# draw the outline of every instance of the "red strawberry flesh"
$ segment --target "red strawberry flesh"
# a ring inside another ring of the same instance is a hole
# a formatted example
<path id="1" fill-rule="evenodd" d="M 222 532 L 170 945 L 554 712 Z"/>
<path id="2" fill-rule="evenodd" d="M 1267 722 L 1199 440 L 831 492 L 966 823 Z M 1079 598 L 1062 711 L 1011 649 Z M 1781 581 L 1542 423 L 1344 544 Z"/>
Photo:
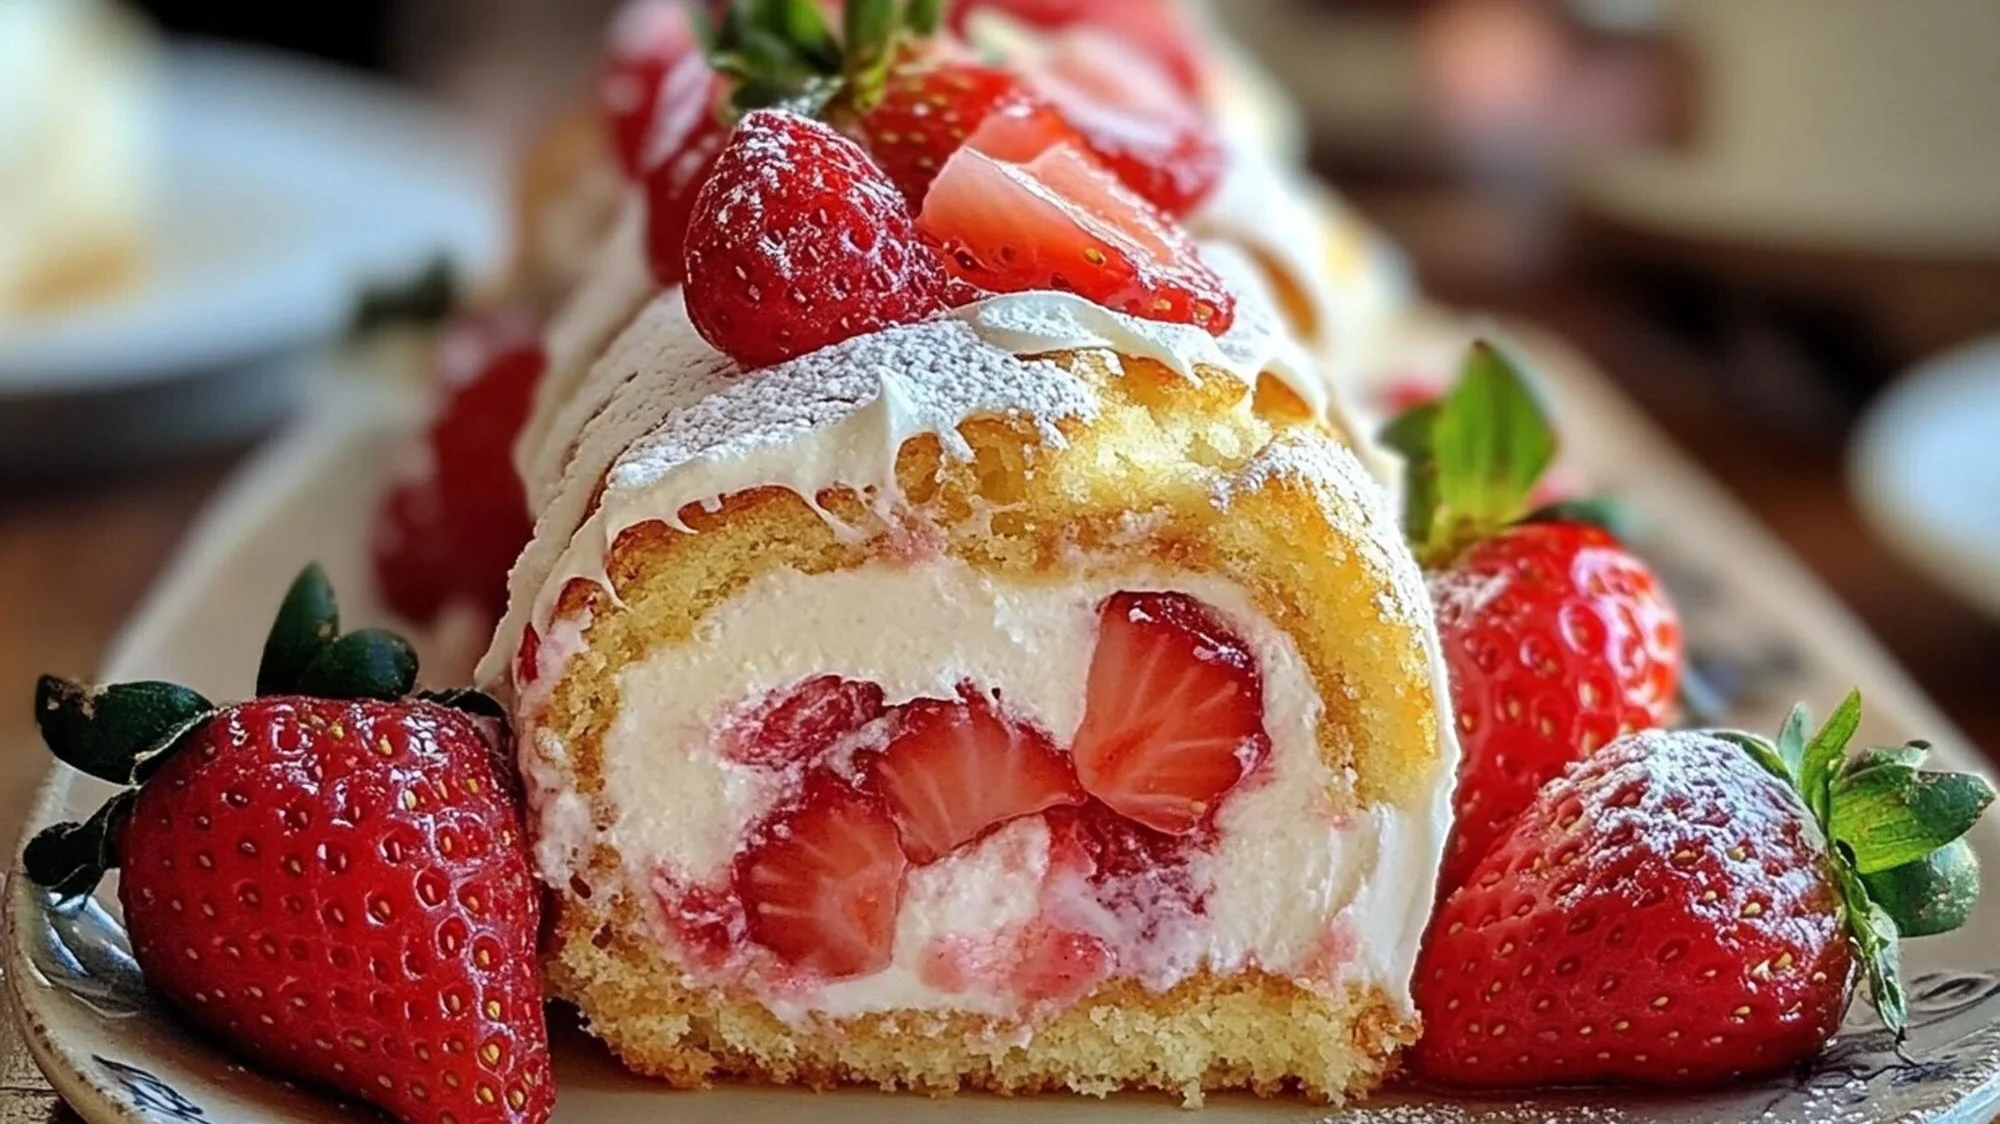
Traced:
<path id="1" fill-rule="evenodd" d="M 745 907 L 748 936 L 796 971 L 829 980 L 868 975 L 889 965 L 908 861 L 899 844 L 895 823 L 879 799 L 858 791 L 828 772 L 811 778 L 797 802 L 774 817 L 735 862 L 734 885 Z"/>
<path id="2" fill-rule="evenodd" d="M 989 115 L 1001 109 L 1029 104 L 1019 76 L 1001 67 L 948 59 L 920 59 L 894 68 L 881 102 L 857 123 L 872 156 L 906 196 L 912 208 L 920 207 L 932 179 L 952 154 L 972 135 Z"/>
<path id="3" fill-rule="evenodd" d="M 553 1095 L 536 949 L 540 897 L 508 783 L 472 722 L 461 713 L 426 703 L 337 702 L 274 697 L 234 706 L 206 723 L 142 790 L 120 845 L 125 865 L 119 893 L 135 954 L 150 984 L 191 1018 L 266 1065 L 354 1094 L 405 1120 L 545 1120 Z"/>
<path id="4" fill-rule="evenodd" d="M 1219 184 L 1229 159 L 1221 139 L 1199 106 L 1187 100 L 1170 79 L 1143 56 L 1133 57 L 1116 40 L 1084 29 L 1061 36 L 1053 52 L 1037 63 L 1034 87 L 1081 137 L 1088 150 L 1134 192 L 1168 215 L 1182 217 L 1193 211 Z"/>
<path id="5" fill-rule="evenodd" d="M 1066 145 L 1047 150 L 1027 165 L 1007 164 L 968 147 L 953 157 L 932 185 L 918 222 L 925 236 L 938 245 L 952 273 L 979 289 L 1000 293 L 1048 289 L 1073 292 L 1095 302 L 1143 318 L 1193 324 L 1220 335 L 1234 320 L 1234 299 L 1221 281 L 1201 260 L 1191 240 L 1077 149 Z"/>
<path id="6" fill-rule="evenodd" d="M 963 701 L 918 700 L 902 710 L 898 732 L 868 770 L 873 788 L 882 796 L 898 826 L 905 852 L 915 864 L 931 863 L 1012 820 L 1062 804 L 1080 804 L 1084 797 L 1068 760 L 1045 733 L 1030 725 L 1006 719 L 976 694 Z"/>
<path id="7" fill-rule="evenodd" d="M 1427 1032 L 1412 1055 L 1421 1073 L 1457 1084 L 1508 1086 L 1610 1081 L 1692 1085 L 1782 1068 L 1815 1052 L 1839 1026 L 1849 994 L 1852 954 L 1825 863 L 1824 841 L 1795 792 L 1732 744 L 1706 735 L 1652 732 L 1622 739 L 1579 762 L 1546 787 L 1434 916 L 1413 984 Z"/>
<path id="8" fill-rule="evenodd" d="M 424 456 L 416 471 L 396 483 L 382 504 L 371 545 L 377 583 L 391 606 L 408 619 L 430 623 L 448 603 L 470 603 L 496 620 L 506 608 L 508 572 L 533 531 L 524 494 L 512 461 L 513 444 L 527 418 L 545 364 L 538 320 L 519 308 L 504 308 L 467 317 L 444 331 L 437 350 L 438 413 L 424 436 Z"/>
<path id="9" fill-rule="evenodd" d="M 1170 836 L 1197 831 L 1221 801 L 1269 752 L 1269 738 L 1263 727 L 1262 681 L 1255 659 L 1245 644 L 1196 599 L 1178 593 L 1120 593 L 1108 599 L 1100 612 L 1100 630 L 1089 673 L 1086 708 L 1072 751 L 1083 789 L 1125 817 Z"/>
<path id="10" fill-rule="evenodd" d="M 1651 570 L 1606 532 L 1586 525 L 1552 523 L 1517 526 L 1475 545 L 1449 571 L 1432 579 L 1440 639 L 1448 666 L 1462 752 L 1453 828 L 1440 881 L 1445 890 L 1459 884 L 1491 843 L 1546 783 L 1572 761 L 1630 731 L 1658 726 L 1668 718 L 1675 699 L 1681 655 L 1680 629 L 1674 607 Z"/>
<path id="11" fill-rule="evenodd" d="M 813 763 L 843 739 L 856 733 L 887 713 L 880 685 L 823 675 L 807 681 L 780 696 L 767 700 L 724 732 L 724 755 L 734 761 L 771 768 Z"/>
<path id="12" fill-rule="evenodd" d="M 943 310 L 946 276 L 935 255 L 919 241 L 902 195 L 859 146 L 819 122 L 782 111 L 760 110 L 749 114 L 737 127 L 696 200 L 686 239 L 687 306 L 698 332 L 713 345 L 748 368 L 769 366 L 871 331 L 920 320 Z"/>

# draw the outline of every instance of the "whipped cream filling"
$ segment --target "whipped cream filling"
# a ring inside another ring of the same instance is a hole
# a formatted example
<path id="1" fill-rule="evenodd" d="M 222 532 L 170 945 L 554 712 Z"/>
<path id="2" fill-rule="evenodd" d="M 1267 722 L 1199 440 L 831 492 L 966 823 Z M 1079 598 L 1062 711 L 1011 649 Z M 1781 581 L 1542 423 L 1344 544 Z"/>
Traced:
<path id="1" fill-rule="evenodd" d="M 618 848 L 626 893 L 645 894 L 663 872 L 682 882 L 725 882 L 743 836 L 783 795 L 768 771 L 722 758 L 714 734 L 732 708 L 829 673 L 881 684 L 890 702 L 953 697 L 962 681 L 999 693 L 1012 713 L 1040 724 L 1067 746 L 1081 721 L 1099 603 L 1116 590 L 1176 589 L 1201 599 L 1246 642 L 1261 667 L 1270 757 L 1220 804 L 1215 842 L 1188 869 L 1205 896 L 1198 911 L 1166 922 L 1105 909 L 1084 886 L 1051 883 L 1049 835 L 1039 818 L 1022 821 L 913 874 L 901 911 L 891 967 L 865 978 L 768 988 L 765 1001 L 782 1017 L 843 1016 L 899 1008 L 1015 1013 L 1021 1001 L 1005 989 L 939 983 L 933 963 L 941 942 L 1002 933 L 1052 908 L 1085 920 L 1117 953 L 1117 973 L 1162 990 L 1204 968 L 1224 975 L 1254 966 L 1323 991 L 1356 983 L 1376 984 L 1407 1011 L 1409 977 L 1449 819 L 1448 758 L 1421 805 L 1352 808 L 1352 776 L 1327 767 L 1319 746 L 1325 706 L 1296 646 L 1236 584 L 1208 574 L 1122 573 L 1055 583 L 1004 582 L 950 559 L 935 558 L 905 566 L 876 565 L 814 577 L 787 570 L 766 574 L 705 618 L 691 641 L 662 648 L 619 673 L 619 712 L 604 741 L 603 826 L 561 778 L 561 740 L 531 727 L 527 765 L 544 877 L 562 886 L 599 843 Z"/>
<path id="2" fill-rule="evenodd" d="M 481 683 L 497 687 L 527 628 L 546 633 L 553 604 L 568 580 L 580 578 L 606 585 L 603 557 L 624 529 L 653 520 L 685 530 L 679 513 L 689 504 L 713 505 L 732 493 L 768 484 L 787 487 L 812 504 L 823 490 L 844 485 L 862 491 L 885 512 L 896 501 L 895 455 L 905 441 L 926 433 L 943 437 L 948 455 L 970 455 L 955 430 L 971 417 L 991 414 L 1031 416 L 1050 443 L 1060 448 L 1059 421 L 1094 417 L 1097 397 L 1083 382 L 1035 356 L 1086 350 L 1154 360 L 1190 379 L 1233 377 L 1252 390 L 1265 373 L 1281 380 L 1308 406 L 1350 428 L 1313 361 L 1283 330 L 1256 265 L 1233 246 L 1203 246 L 1204 256 L 1238 296 L 1237 322 L 1220 338 L 1190 325 L 1142 319 L 1104 308 L 1074 294 L 1040 291 L 994 296 L 930 321 L 864 335 L 770 368 L 744 372 L 699 338 L 678 290 L 661 293 L 646 306 L 584 377 L 550 407 L 555 416 L 538 439 L 524 438 L 523 478 L 539 514 L 534 538 L 510 578 L 510 607 L 479 670 Z"/>

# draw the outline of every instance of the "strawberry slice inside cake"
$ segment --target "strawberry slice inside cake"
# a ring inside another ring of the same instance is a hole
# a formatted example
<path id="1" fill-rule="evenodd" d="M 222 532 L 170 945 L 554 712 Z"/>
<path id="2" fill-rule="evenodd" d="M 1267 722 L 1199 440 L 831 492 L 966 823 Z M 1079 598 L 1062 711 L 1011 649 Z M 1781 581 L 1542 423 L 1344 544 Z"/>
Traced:
<path id="1" fill-rule="evenodd" d="M 711 851 L 730 858 L 705 870 L 667 856 L 653 875 L 665 924 L 709 980 L 764 991 L 791 1004 L 899 967 L 901 984 L 948 996 L 973 996 L 985 1010 L 1017 1011 L 1049 999 L 1070 999 L 1119 974 L 1158 973 L 1200 923 L 1227 801 L 1269 758 L 1261 677 L 1252 649 L 1195 598 L 1175 592 L 1120 592 L 1102 600 L 1085 679 L 1082 720 L 1065 742 L 994 692 L 965 680 L 950 698 L 918 697 L 891 704 L 881 684 L 835 676 L 817 676 L 724 712 L 707 736 L 728 792 L 749 792 L 734 844 Z M 848 1001 L 866 1007 L 866 984 L 841 989 Z"/>

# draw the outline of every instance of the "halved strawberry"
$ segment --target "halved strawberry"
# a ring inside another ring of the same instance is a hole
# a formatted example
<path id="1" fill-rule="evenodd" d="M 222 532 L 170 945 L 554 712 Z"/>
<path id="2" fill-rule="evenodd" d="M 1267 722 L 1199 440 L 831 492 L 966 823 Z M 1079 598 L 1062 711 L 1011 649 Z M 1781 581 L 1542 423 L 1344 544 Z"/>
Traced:
<path id="1" fill-rule="evenodd" d="M 1024 95 L 997 106 L 983 118 L 979 125 L 965 140 L 965 145 L 998 160 L 1025 165 L 1044 152 L 1064 143 L 1083 147 L 1083 138 L 1053 106 L 1038 96 Z"/>
<path id="2" fill-rule="evenodd" d="M 699 59 L 701 54 L 687 5 L 679 0 L 630 0 L 612 22 L 598 92 L 599 104 L 618 164 L 630 178 L 637 179 L 645 166 L 644 158 L 659 108 L 676 104 L 671 97 L 663 96 L 666 76 L 687 58 Z"/>
<path id="3" fill-rule="evenodd" d="M 884 692 L 878 684 L 843 679 L 837 676 L 823 676 L 808 680 L 782 695 L 775 695 L 731 725 L 723 739 L 722 753 L 731 760 L 773 768 L 812 762 L 845 737 L 856 732 L 885 713 Z"/>
<path id="4" fill-rule="evenodd" d="M 881 101 L 858 121 L 858 128 L 870 153 L 915 208 L 920 206 L 937 171 L 996 108 L 1013 103 L 1025 103 L 1028 96 L 1017 73 L 998 67 L 956 59 L 921 58 L 901 64 L 891 71 Z"/>
<path id="5" fill-rule="evenodd" d="M 1100 631 L 1088 678 L 1086 710 L 1072 750 L 1081 786 L 1118 813 L 1163 833 L 1183 836 L 1201 826 L 1222 798 L 1269 752 L 1269 738 L 1263 727 L 1262 680 L 1253 653 L 1197 600 L 1180 593 L 1124 593 L 1111 596 L 1100 610 Z"/>
<path id="6" fill-rule="evenodd" d="M 1088 27 L 1122 40 L 1139 50 L 1168 73 L 1179 91 L 1190 97 L 1199 97 L 1205 85 L 1204 34 L 1182 4 L 1169 0 L 963 0 L 951 8 L 952 27 L 963 35 L 976 12 L 993 9 L 1034 27 L 1049 31 Z"/>
<path id="7" fill-rule="evenodd" d="M 1082 137 L 1087 148 L 1131 189 L 1170 216 L 1189 214 L 1219 184 L 1228 160 L 1221 138 L 1201 106 L 1187 97 L 1161 68 L 1116 39 L 1091 29 L 1081 28 L 1065 33 L 1035 65 L 1033 86 Z"/>
<path id="8" fill-rule="evenodd" d="M 831 773 L 821 773 L 809 780 L 798 801 L 765 826 L 754 843 L 736 859 L 734 885 L 744 904 L 748 935 L 795 969 L 832 980 L 875 973 L 889 964 L 908 862 L 898 841 L 896 826 L 880 799 L 856 790 Z"/>
<path id="9" fill-rule="evenodd" d="M 1074 146 L 1060 145 L 1019 166 L 968 148 L 955 154 L 933 183 L 918 221 L 918 229 L 941 248 L 947 267 L 966 282 L 992 293 L 1050 289 L 1074 292 L 1095 302 L 1143 318 L 1193 324 L 1220 335 L 1234 323 L 1234 299 L 1217 275 L 1202 262 L 1188 236 Z"/>
<path id="10" fill-rule="evenodd" d="M 902 710 L 899 731 L 869 770 L 872 787 L 882 795 L 899 830 L 905 852 L 917 865 L 932 862 L 1009 821 L 1060 805 L 1080 804 L 1085 799 L 1069 761 L 1042 730 L 1001 717 L 982 697 L 969 694 L 965 701 L 918 700 Z"/>

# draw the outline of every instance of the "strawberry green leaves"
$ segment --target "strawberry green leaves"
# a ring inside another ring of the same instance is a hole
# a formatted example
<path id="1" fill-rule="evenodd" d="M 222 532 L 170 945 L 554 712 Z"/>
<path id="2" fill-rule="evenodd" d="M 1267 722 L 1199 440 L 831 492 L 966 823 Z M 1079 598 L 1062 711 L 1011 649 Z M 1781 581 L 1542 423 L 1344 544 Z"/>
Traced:
<path id="1" fill-rule="evenodd" d="M 367 629 L 345 634 L 340 633 L 337 600 L 322 567 L 312 563 L 299 574 L 288 591 L 266 643 L 257 678 L 257 695 L 298 694 L 331 699 L 397 699 L 409 694 L 415 685 L 419 665 L 413 649 L 404 638 L 381 629 Z"/>
<path id="2" fill-rule="evenodd" d="M 288 694 L 320 651 L 339 636 L 339 615 L 335 594 L 322 568 L 312 563 L 295 578 L 284 598 L 264 646 L 256 681 L 257 695 Z"/>
<path id="3" fill-rule="evenodd" d="M 933 35 L 942 17 L 939 0 L 852 0 L 843 7 L 839 36 L 829 26 L 820 0 L 731 0 L 702 34 L 713 69 L 737 83 L 730 107 L 737 115 L 759 108 L 781 106 L 809 116 L 825 116 L 832 110 L 855 115 L 865 113 L 880 100 L 891 68 L 910 39 Z"/>
<path id="4" fill-rule="evenodd" d="M 1963 925 L 1969 918 L 1978 897 L 1980 865 L 1970 841 L 1961 838 L 1938 849 L 1922 860 L 1861 877 L 1870 895 L 1896 920 L 1899 934 L 1906 939 L 1946 933 Z"/>
<path id="5" fill-rule="evenodd" d="M 1908 765 L 1892 764 L 1870 768 L 1843 778 L 1836 787 L 1829 820 L 1830 833 L 1851 850 L 1857 870 L 1864 875 L 1877 874 L 1919 861 L 1967 833 L 1994 798 L 1994 791 L 1983 779 L 1970 774 L 1922 772 Z"/>
<path id="6" fill-rule="evenodd" d="M 1849 754 L 1848 745 L 1861 723 L 1861 696 L 1851 691 L 1827 721 L 1809 736 L 1811 721 L 1803 705 L 1792 710 L 1774 743 L 1749 734 L 1723 733 L 1774 775 L 1791 783 L 1830 842 L 1829 858 L 1850 931 L 1880 1017 L 1901 1035 L 1906 1005 L 1899 972 L 1898 939 L 1946 932 L 1965 922 L 1978 895 L 1978 862 L 1964 836 L 1996 797 L 1991 785 L 1977 775 L 1921 770 L 1929 747 L 1919 742 Z"/>
<path id="7" fill-rule="evenodd" d="M 150 763 L 165 755 L 185 732 L 209 717 L 216 708 L 196 692 L 171 683 L 148 682 L 96 687 L 44 675 L 38 682 L 35 700 L 36 721 L 45 742 L 58 759 L 87 774 L 123 786 L 142 779 Z"/>
<path id="8" fill-rule="evenodd" d="M 1497 346 L 1483 340 L 1475 342 L 1451 391 L 1441 401 L 1417 407 L 1394 420 L 1383 433 L 1383 441 L 1406 458 L 1405 531 L 1426 566 L 1443 566 L 1466 545 L 1524 517 L 1533 488 L 1556 457 L 1558 442 L 1548 414 L 1524 370 Z"/>
<path id="9" fill-rule="evenodd" d="M 29 878 L 60 901 L 70 901 L 89 893 L 101 880 L 106 871 L 118 865 L 117 843 L 129 818 L 138 789 L 125 789 L 107 802 L 84 823 L 66 822 L 52 826 L 33 837 L 23 851 L 23 867 Z"/>

